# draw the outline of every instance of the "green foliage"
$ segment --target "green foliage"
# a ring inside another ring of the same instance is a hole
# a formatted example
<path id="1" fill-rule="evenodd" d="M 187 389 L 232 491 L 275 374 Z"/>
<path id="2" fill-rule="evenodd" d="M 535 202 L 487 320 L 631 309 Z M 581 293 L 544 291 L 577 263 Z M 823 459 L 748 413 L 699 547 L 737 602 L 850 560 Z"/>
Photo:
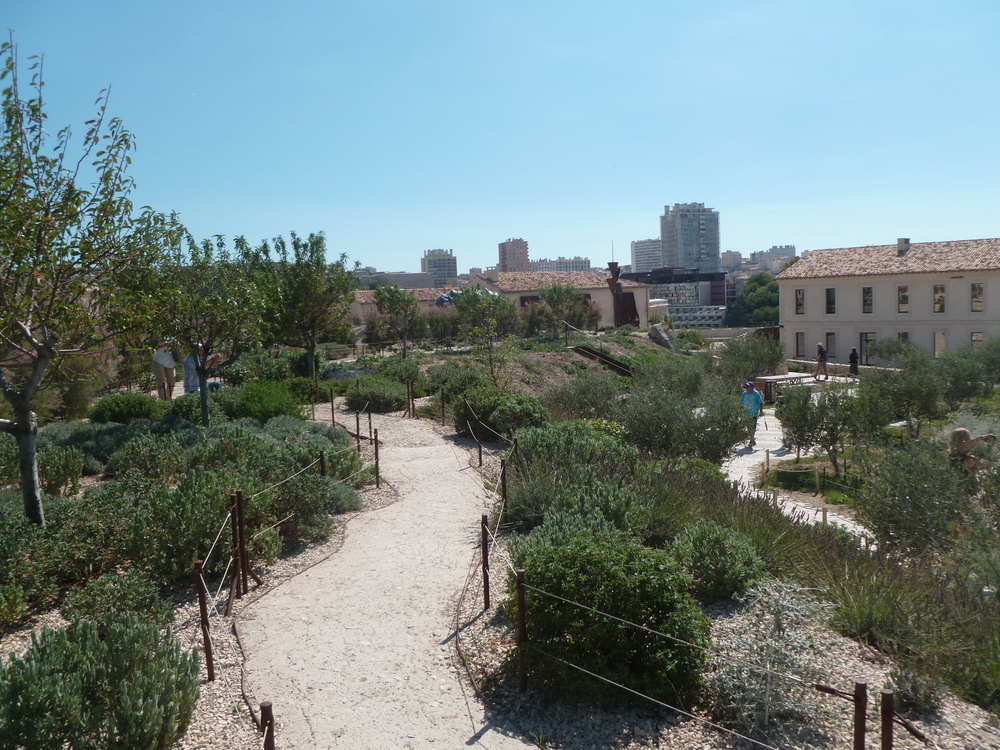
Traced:
<path id="1" fill-rule="evenodd" d="M 632 390 L 638 393 L 650 391 L 668 392 L 679 398 L 694 399 L 700 395 L 704 386 L 707 373 L 705 360 L 687 357 L 665 352 L 653 351 L 635 358 L 632 367 Z"/>
<path id="2" fill-rule="evenodd" d="M 352 386 L 348 388 L 345 394 L 345 405 L 351 410 L 361 410 L 366 408 L 373 413 L 387 413 L 401 410 L 406 407 L 407 395 L 405 386 L 400 382 L 376 376 L 359 377 Z"/>
<path id="3" fill-rule="evenodd" d="M 90 421 L 100 424 L 111 422 L 129 424 L 138 419 L 156 420 L 165 413 L 168 404 L 152 396 L 140 393 L 125 392 L 108 395 L 98 401 L 90 411 Z"/>
<path id="4" fill-rule="evenodd" d="M 600 322 L 600 309 L 581 292 L 570 285 L 554 282 L 551 286 L 540 288 L 539 294 L 546 304 L 549 313 L 546 325 L 551 332 L 558 333 L 563 330 L 566 323 L 575 328 L 582 330 L 596 330 Z"/>
<path id="5" fill-rule="evenodd" d="M 37 561 L 45 556 L 49 542 L 45 530 L 26 519 L 21 508 L 21 495 L 17 488 L 0 491 L 0 535 L 5 541 L 0 546 L 0 627 L 4 628 L 21 620 L 31 612 L 51 605 L 58 595 L 58 585 L 47 565 L 40 565 Z"/>
<path id="6" fill-rule="evenodd" d="M 483 373 L 476 369 L 459 362 L 453 360 L 448 362 L 432 366 L 427 371 L 429 392 L 443 392 L 448 402 L 460 396 L 470 389 L 487 385 L 489 381 Z"/>
<path id="7" fill-rule="evenodd" d="M 231 394 L 232 402 L 226 404 L 227 415 L 232 419 L 250 418 L 263 422 L 278 416 L 286 416 L 301 417 L 303 412 L 301 403 L 283 383 L 262 381 L 249 383 Z"/>
<path id="8" fill-rule="evenodd" d="M 379 286 L 375 291 L 376 306 L 380 315 L 384 316 L 384 320 L 388 335 L 400 339 L 403 344 L 402 357 L 406 357 L 408 346 L 408 340 L 413 333 L 413 324 L 419 316 L 419 304 L 414 294 L 410 290 L 401 289 L 397 284 Z"/>
<path id="9" fill-rule="evenodd" d="M 711 520 L 699 519 L 696 523 L 683 530 L 674 540 L 671 551 L 674 556 L 693 578 L 695 595 L 712 599 L 724 599 L 743 594 L 764 576 L 764 563 L 754 548 L 750 539 L 744 535 L 721 526 Z"/>
<path id="10" fill-rule="evenodd" d="M 176 435 L 168 435 L 158 436 L 146 433 L 132 438 L 112 455 L 107 466 L 107 473 L 112 476 L 119 475 L 134 469 L 149 478 L 168 482 L 183 472 L 187 465 L 187 460 L 184 446 Z"/>
<path id="11" fill-rule="evenodd" d="M 590 535 L 598 536 L 603 535 L 613 536 L 621 533 L 617 527 L 603 516 L 575 510 L 568 511 L 551 511 L 545 514 L 544 523 L 535 527 L 527 534 L 514 534 L 508 542 L 508 551 L 515 568 L 523 568 L 530 554 L 537 548 L 543 547 L 548 548 L 561 547 L 569 544 L 579 537 Z"/>
<path id="12" fill-rule="evenodd" d="M 466 392 L 463 398 L 456 400 L 453 405 L 453 415 L 456 431 L 459 435 L 477 437 L 484 441 L 491 442 L 511 436 L 515 430 L 525 427 L 541 426 L 548 421 L 548 414 L 538 400 L 533 397 L 509 392 L 492 386 L 471 389 Z"/>
<path id="13" fill-rule="evenodd" d="M 105 636 L 100 638 L 96 624 L 80 619 L 61 631 L 45 628 L 40 635 L 33 635 L 31 648 L 22 657 L 12 656 L 9 663 L 0 668 L 0 726 L 4 727 L 3 741 L 7 747 L 56 748 L 90 748 L 167 750 L 185 734 L 199 694 L 197 651 L 184 652 L 168 631 L 163 637 L 154 625 L 140 624 L 134 614 L 125 614 L 107 624 Z"/>
<path id="14" fill-rule="evenodd" d="M 619 410 L 619 400 L 626 391 L 626 384 L 621 376 L 603 369 L 587 371 L 547 391 L 542 397 L 542 401 L 555 419 L 613 419 Z"/>
<path id="15" fill-rule="evenodd" d="M 101 633 L 124 612 L 132 613 L 140 623 L 150 625 L 159 630 L 165 628 L 173 621 L 174 613 L 171 605 L 160 597 L 159 588 L 146 574 L 139 570 L 130 570 L 120 573 L 109 573 L 69 592 L 61 608 L 62 615 L 68 620 L 87 619 L 97 623 Z"/>
<path id="16" fill-rule="evenodd" d="M 73 448 L 65 448 L 50 444 L 44 444 L 38 449 L 37 458 L 39 477 L 42 487 L 46 493 L 54 495 L 68 494 L 73 495 L 79 491 L 79 481 L 83 473 L 84 463 L 84 454 L 80 450 Z"/>
<path id="17" fill-rule="evenodd" d="M 563 546 L 536 546 L 525 555 L 526 582 L 531 586 L 526 595 L 529 625 L 528 685 L 545 695 L 569 701 L 613 705 L 629 700 L 625 693 L 548 659 L 547 654 L 674 705 L 690 705 L 699 689 L 704 658 L 702 650 L 650 633 L 655 630 L 700 647 L 709 645 L 709 623 L 686 591 L 692 581 L 667 554 L 647 548 L 616 535 L 584 535 Z M 597 610 L 649 628 L 644 631 L 592 611 Z M 535 589 L 593 608 L 584 610 L 539 592 Z"/>
<path id="18" fill-rule="evenodd" d="M 173 399 L 167 409 L 167 415 L 177 417 L 186 421 L 193 425 L 202 425 L 202 407 L 201 396 L 199 392 L 184 394 Z M 221 394 L 224 390 L 230 392 L 220 398 L 215 398 L 216 394 L 209 394 L 209 423 L 215 425 L 230 420 L 227 406 L 238 398 L 237 389 L 224 389 L 218 393 Z"/>
<path id="19" fill-rule="evenodd" d="M 790 386 L 782 389 L 780 398 L 775 415 L 781 423 L 784 430 L 796 450 L 796 461 L 800 458 L 803 451 L 807 452 L 815 444 L 816 416 L 812 401 L 812 389 L 807 386 Z"/>
<path id="20" fill-rule="evenodd" d="M 826 704 L 815 701 L 811 683 L 824 679 L 812 665 L 814 653 L 824 645 L 814 640 L 815 626 L 825 622 L 826 610 L 803 590 L 791 584 L 770 580 L 755 588 L 746 598 L 746 608 L 737 621 L 722 631 L 717 644 L 719 655 L 714 661 L 709 686 L 711 709 L 716 719 L 725 725 L 758 740 L 781 746 L 800 746 L 795 734 L 802 725 L 802 717 L 824 712 Z M 774 676 L 772 672 L 796 677 L 799 681 Z"/>
<path id="21" fill-rule="evenodd" d="M 772 273 L 762 272 L 750 277 L 744 284 L 743 294 L 731 303 L 727 307 L 726 324 L 731 327 L 764 326 L 773 326 L 778 324 L 778 284 Z"/>
<path id="22" fill-rule="evenodd" d="M 987 385 L 986 365 L 976 356 L 977 352 L 969 347 L 956 351 L 945 351 L 934 361 L 934 368 L 944 385 L 942 395 L 950 410 L 954 411 L 964 402 L 982 393 Z"/>
<path id="23" fill-rule="evenodd" d="M 768 336 L 746 335 L 741 337 L 728 339 L 723 345 L 718 356 L 718 374 L 724 384 L 730 387 L 761 376 L 775 374 L 778 366 L 785 358 L 784 348 L 780 341 Z"/>
<path id="24" fill-rule="evenodd" d="M 17 442 L 13 435 L 4 432 L 0 432 L 0 486 L 17 482 L 19 475 L 18 452 Z"/>
<path id="25" fill-rule="evenodd" d="M 948 549 L 953 542 L 957 524 L 968 506 L 968 497 L 961 473 L 950 466 L 945 448 L 941 445 L 919 441 L 910 441 L 905 449 L 889 448 L 863 456 L 862 468 L 865 478 L 856 496 L 857 518 L 875 537 L 881 548 L 911 555 L 921 555 L 933 549 Z"/>
<path id="26" fill-rule="evenodd" d="M 427 377 L 414 358 L 404 358 L 400 355 L 392 355 L 381 360 L 375 369 L 379 376 L 405 384 L 409 383 L 414 386 L 416 398 L 426 394 Z"/>
<path id="27" fill-rule="evenodd" d="M 678 348 L 685 349 L 709 350 L 710 342 L 706 336 L 696 329 L 681 329 L 675 333 L 674 338 Z"/>
<path id="28" fill-rule="evenodd" d="M 894 691 L 894 709 L 925 716 L 940 714 L 947 686 L 939 678 L 926 676 L 908 667 L 894 666 L 889 673 L 889 681 L 886 687 Z"/>

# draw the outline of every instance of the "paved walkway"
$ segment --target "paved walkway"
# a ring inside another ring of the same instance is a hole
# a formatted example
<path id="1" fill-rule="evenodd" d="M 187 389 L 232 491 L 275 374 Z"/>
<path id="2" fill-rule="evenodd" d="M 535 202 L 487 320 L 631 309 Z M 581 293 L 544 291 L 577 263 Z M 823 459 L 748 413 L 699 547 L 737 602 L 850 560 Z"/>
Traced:
<path id="1" fill-rule="evenodd" d="M 766 408 L 759 419 L 756 434 L 756 444 L 752 449 L 745 446 L 738 450 L 734 456 L 722 465 L 722 471 L 733 480 L 739 481 L 749 488 L 756 485 L 762 469 L 769 456 L 771 461 L 786 459 L 794 455 L 794 451 L 784 447 L 782 443 L 782 426 L 775 416 L 773 408 Z M 788 516 L 804 513 L 812 520 L 820 520 L 822 511 L 818 508 L 782 495 L 779 490 L 778 495 L 778 504 Z M 841 527 L 859 536 L 865 535 L 865 530 L 848 517 L 827 510 L 827 522 Z"/>
<path id="2" fill-rule="evenodd" d="M 278 745 L 282 750 L 452 748 L 465 746 L 493 750 L 535 746 L 497 725 L 467 686 L 452 643 L 456 603 L 478 551 L 481 515 L 489 502 L 478 474 L 470 468 L 468 451 L 447 439 L 430 422 L 375 416 L 373 425 L 380 430 L 380 475 L 396 489 L 400 498 L 392 505 L 358 515 L 348 524 L 343 546 L 334 556 L 291 579 L 243 610 L 241 632 L 248 657 L 246 667 L 255 695 L 271 697 L 275 705 Z"/>

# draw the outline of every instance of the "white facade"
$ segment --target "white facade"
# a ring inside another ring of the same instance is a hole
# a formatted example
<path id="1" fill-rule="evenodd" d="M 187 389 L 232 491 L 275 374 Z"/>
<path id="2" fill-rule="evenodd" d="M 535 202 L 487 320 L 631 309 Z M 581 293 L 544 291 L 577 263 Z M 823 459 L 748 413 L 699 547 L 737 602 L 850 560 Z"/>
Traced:
<path id="1" fill-rule="evenodd" d="M 660 238 L 635 241 L 631 241 L 631 272 L 647 272 L 662 265 L 662 250 Z"/>
<path id="2" fill-rule="evenodd" d="M 704 203 L 687 203 L 664 207 L 664 214 L 660 217 L 662 253 L 662 265 L 669 268 L 697 269 L 706 272 L 715 272 L 719 271 L 720 243 L 719 212 L 711 208 L 706 208 Z"/>
<path id="3" fill-rule="evenodd" d="M 828 348 L 831 361 L 846 362 L 851 348 L 856 346 L 865 364 L 868 344 L 875 339 L 907 339 L 935 356 L 978 343 L 985 338 L 1000 335 L 1000 239 L 940 243 L 911 243 L 901 239 L 897 245 L 815 251 L 778 275 L 780 335 L 788 358 L 814 358 L 817 342 Z"/>
<path id="4" fill-rule="evenodd" d="M 574 271 L 587 272 L 591 272 L 591 266 L 590 259 L 577 256 L 573 258 L 565 258 L 561 256 L 554 260 L 544 259 L 540 259 L 536 261 L 529 261 L 529 271 L 552 272 Z"/>

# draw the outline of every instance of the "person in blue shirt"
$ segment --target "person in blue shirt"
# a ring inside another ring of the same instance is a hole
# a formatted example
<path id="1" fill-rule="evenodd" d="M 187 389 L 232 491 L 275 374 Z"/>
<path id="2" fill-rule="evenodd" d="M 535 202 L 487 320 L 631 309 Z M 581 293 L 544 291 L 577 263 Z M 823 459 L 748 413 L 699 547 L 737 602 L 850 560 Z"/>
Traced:
<path id="1" fill-rule="evenodd" d="M 754 381 L 747 381 L 744 385 L 740 400 L 746 410 L 748 416 L 752 418 L 752 423 L 750 431 L 749 448 L 755 446 L 755 435 L 756 427 L 763 403 L 763 397 L 755 388 Z"/>

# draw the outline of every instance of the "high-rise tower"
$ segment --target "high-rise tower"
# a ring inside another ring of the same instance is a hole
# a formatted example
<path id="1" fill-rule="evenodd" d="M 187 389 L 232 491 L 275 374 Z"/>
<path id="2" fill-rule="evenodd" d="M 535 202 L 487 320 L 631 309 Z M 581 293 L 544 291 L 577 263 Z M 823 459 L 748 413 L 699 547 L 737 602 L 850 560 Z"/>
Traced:
<path id="1" fill-rule="evenodd" d="M 499 257 L 498 270 L 502 272 L 526 272 L 530 270 L 528 256 L 528 243 L 520 238 L 515 239 L 509 239 L 505 242 L 499 243 Z"/>
<path id="2" fill-rule="evenodd" d="M 457 260 L 454 256 L 452 250 L 436 249 L 426 250 L 421 260 L 421 272 L 431 274 L 433 278 L 432 284 L 435 288 L 444 287 L 446 282 L 457 277 Z"/>
<path id="3" fill-rule="evenodd" d="M 717 272 L 719 268 L 720 245 L 719 214 L 715 209 L 705 207 L 704 203 L 688 203 L 686 204 L 674 204 L 673 208 L 665 206 L 664 213 L 660 218 L 663 266 L 667 267 L 695 269 L 705 272 Z"/>

